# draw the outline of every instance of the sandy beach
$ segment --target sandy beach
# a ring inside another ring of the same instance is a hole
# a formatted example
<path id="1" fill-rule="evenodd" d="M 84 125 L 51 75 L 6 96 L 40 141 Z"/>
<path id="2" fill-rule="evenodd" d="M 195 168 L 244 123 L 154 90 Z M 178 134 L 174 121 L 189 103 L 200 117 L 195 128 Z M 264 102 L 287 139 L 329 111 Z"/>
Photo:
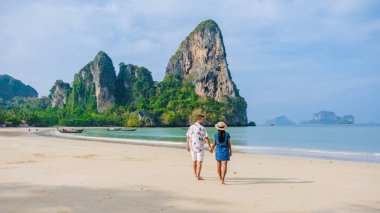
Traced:
<path id="1" fill-rule="evenodd" d="M 221 185 L 217 178 L 216 162 L 210 153 L 206 153 L 203 171 L 204 182 L 195 180 L 192 173 L 190 155 L 185 149 L 100 142 L 39 136 L 28 132 L 28 129 L 18 128 L 0 129 L 0 212 L 380 212 L 380 164 L 336 161 L 307 158 L 284 157 L 235 153 L 232 157 L 225 185 Z"/>

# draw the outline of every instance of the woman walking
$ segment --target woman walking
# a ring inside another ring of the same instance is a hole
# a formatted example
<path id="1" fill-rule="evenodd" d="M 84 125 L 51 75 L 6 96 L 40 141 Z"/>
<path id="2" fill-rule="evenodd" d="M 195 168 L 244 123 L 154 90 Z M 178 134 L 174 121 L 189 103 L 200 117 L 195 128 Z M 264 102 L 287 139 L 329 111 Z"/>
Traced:
<path id="1" fill-rule="evenodd" d="M 230 138 L 231 138 L 230 134 L 226 131 L 227 125 L 223 122 L 218 122 L 215 126 L 215 127 L 218 131 L 214 134 L 214 142 L 211 148 L 211 153 L 215 148 L 215 157 L 217 161 L 217 168 L 218 174 L 222 184 L 226 183 L 225 182 L 225 178 L 227 171 L 227 163 L 232 155 L 232 152 Z"/>

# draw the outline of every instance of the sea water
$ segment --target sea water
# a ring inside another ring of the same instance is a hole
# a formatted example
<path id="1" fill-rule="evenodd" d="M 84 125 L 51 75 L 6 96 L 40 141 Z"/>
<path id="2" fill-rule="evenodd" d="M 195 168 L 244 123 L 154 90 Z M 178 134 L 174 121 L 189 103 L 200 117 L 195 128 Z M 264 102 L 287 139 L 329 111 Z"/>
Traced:
<path id="1" fill-rule="evenodd" d="M 232 136 L 231 140 L 234 149 L 243 152 L 261 154 L 296 156 L 355 161 L 380 163 L 380 126 L 360 125 L 304 125 L 300 126 L 277 126 L 271 127 L 267 126 L 249 127 L 232 127 L 227 130 Z M 145 140 L 180 142 L 184 143 L 186 140 L 186 128 L 139 128 L 135 131 L 108 131 L 105 129 L 90 129 L 83 132 L 83 135 L 87 136 L 134 139 Z M 209 126 L 207 130 L 211 139 L 217 130 Z"/>

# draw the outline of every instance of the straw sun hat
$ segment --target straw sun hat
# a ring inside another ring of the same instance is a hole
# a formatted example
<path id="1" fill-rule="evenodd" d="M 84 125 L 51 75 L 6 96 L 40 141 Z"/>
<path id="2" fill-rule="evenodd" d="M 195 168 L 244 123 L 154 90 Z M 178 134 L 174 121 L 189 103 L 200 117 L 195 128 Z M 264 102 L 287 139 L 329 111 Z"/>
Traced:
<path id="1" fill-rule="evenodd" d="M 219 130 L 226 130 L 227 126 L 224 122 L 217 122 L 219 123 L 215 124 L 215 128 Z"/>

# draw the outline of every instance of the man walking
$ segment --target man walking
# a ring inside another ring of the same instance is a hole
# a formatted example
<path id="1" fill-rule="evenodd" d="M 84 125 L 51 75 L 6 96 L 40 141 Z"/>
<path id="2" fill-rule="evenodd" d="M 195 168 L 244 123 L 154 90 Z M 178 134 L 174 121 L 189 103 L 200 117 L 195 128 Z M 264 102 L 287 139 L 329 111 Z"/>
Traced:
<path id="1" fill-rule="evenodd" d="M 202 115 L 198 115 L 194 124 L 189 127 L 187 134 L 187 141 L 186 145 L 187 151 L 189 151 L 191 154 L 193 162 L 194 173 L 195 177 L 199 180 L 203 180 L 203 178 L 199 175 L 201 175 L 202 163 L 204 159 L 204 142 L 205 140 L 210 148 L 210 142 L 211 141 L 209 141 L 207 132 L 205 128 L 202 124 L 204 121 L 204 116 Z M 212 152 L 211 151 L 209 147 L 210 152 Z"/>

